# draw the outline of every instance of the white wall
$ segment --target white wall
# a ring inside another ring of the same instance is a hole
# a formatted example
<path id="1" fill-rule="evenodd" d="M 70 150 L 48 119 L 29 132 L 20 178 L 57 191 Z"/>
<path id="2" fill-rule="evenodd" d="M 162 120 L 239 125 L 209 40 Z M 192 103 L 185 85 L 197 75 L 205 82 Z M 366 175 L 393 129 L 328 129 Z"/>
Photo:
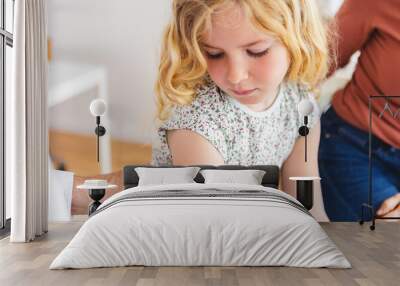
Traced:
<path id="1" fill-rule="evenodd" d="M 330 18 L 334 17 L 334 16 L 339 9 L 342 4 L 344 0 L 317 0 L 317 3 L 320 9 L 321 13 L 324 18 Z"/>
<path id="2" fill-rule="evenodd" d="M 68 60 L 105 66 L 108 74 L 109 114 L 111 122 L 108 130 L 114 138 L 146 143 L 150 143 L 155 109 L 153 88 L 156 77 L 160 46 L 161 34 L 170 15 L 170 1 L 162 0 L 139 1 L 135 0 L 48 0 L 48 29 L 53 45 L 53 60 Z M 88 113 L 88 103 L 93 96 L 93 90 L 86 95 L 51 109 L 49 113 L 51 127 L 80 132 L 93 133 L 94 121 Z"/>

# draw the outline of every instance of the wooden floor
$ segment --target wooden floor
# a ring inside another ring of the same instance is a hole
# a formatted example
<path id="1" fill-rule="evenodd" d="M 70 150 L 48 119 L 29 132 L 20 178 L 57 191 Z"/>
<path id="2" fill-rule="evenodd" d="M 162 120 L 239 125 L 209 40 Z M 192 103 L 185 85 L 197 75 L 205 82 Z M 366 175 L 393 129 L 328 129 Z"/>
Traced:
<path id="1" fill-rule="evenodd" d="M 100 166 L 97 162 L 96 153 L 96 138 L 94 134 L 90 136 L 51 129 L 49 131 L 49 149 L 56 168 L 61 163 L 63 163 L 65 170 L 74 172 L 75 175 L 84 176 L 92 176 L 100 173 Z M 136 164 L 149 164 L 151 160 L 151 145 L 132 142 L 127 142 L 111 138 L 112 173 L 113 172 L 121 170 L 125 165 Z"/>
<path id="2" fill-rule="evenodd" d="M 348 270 L 338 269 L 314 269 L 279 267 L 131 267 L 76 270 L 48 270 L 49 265 L 55 257 L 66 245 L 83 223 L 83 218 L 76 218 L 72 223 L 63 223 L 51 224 L 47 235 L 29 244 L 10 244 L 7 238 L 0 241 L 0 286 L 33 285 L 135 285 L 139 286 L 162 285 L 172 286 L 187 285 L 253 285 L 257 286 L 266 285 L 380 285 L 385 286 L 400 285 L 400 222 L 378 222 L 376 231 L 370 231 L 367 225 L 360 226 L 356 223 L 326 223 L 322 225 L 330 237 L 344 253 L 352 264 L 353 268 Z"/>

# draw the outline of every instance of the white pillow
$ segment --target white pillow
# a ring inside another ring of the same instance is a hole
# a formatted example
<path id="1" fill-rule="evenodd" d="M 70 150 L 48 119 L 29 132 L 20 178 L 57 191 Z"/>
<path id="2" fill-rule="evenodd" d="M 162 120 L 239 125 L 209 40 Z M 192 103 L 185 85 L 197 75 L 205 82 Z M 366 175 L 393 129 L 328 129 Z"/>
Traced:
<path id="1" fill-rule="evenodd" d="M 262 170 L 255 170 L 257 169 L 251 170 L 250 169 L 244 170 L 227 170 L 211 169 L 208 169 L 200 171 L 205 180 L 205 183 L 233 183 L 242 184 L 261 185 L 264 176 L 266 172 Z"/>
<path id="2" fill-rule="evenodd" d="M 153 185 L 176 184 L 191 183 L 195 183 L 194 179 L 201 168 L 197 167 L 188 167 L 156 168 L 138 167 L 134 169 L 138 173 L 139 179 L 138 186 Z"/>

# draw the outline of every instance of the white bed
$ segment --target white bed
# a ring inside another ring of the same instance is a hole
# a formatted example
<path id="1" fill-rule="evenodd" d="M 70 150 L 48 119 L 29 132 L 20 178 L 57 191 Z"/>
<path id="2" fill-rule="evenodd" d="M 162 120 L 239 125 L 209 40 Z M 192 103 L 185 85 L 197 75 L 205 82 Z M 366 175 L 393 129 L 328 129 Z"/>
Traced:
<path id="1" fill-rule="evenodd" d="M 102 204 L 96 213 L 87 220 L 72 240 L 50 265 L 50 269 L 108 267 L 135 265 L 156 266 L 277 266 L 351 268 L 350 264 L 342 253 L 330 239 L 317 222 L 294 198 L 276 189 L 253 185 L 229 184 L 206 184 L 193 183 L 187 184 L 140 186 L 128 189 L 111 197 Z"/>

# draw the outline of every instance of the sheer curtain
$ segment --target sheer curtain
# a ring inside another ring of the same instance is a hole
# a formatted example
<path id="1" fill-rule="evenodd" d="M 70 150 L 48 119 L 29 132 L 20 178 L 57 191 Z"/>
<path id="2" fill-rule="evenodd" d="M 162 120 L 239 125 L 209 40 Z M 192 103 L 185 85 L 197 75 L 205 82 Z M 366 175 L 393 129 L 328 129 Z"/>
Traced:
<path id="1" fill-rule="evenodd" d="M 48 208 L 48 144 L 47 121 L 47 27 L 46 0 L 17 0 L 15 4 L 14 33 L 14 46 L 13 50 L 14 62 L 12 92 L 10 97 L 5 99 L 7 103 L 6 120 L 6 185 L 11 191 L 11 242 L 28 242 L 47 232 L 48 222 L 47 218 Z"/>

